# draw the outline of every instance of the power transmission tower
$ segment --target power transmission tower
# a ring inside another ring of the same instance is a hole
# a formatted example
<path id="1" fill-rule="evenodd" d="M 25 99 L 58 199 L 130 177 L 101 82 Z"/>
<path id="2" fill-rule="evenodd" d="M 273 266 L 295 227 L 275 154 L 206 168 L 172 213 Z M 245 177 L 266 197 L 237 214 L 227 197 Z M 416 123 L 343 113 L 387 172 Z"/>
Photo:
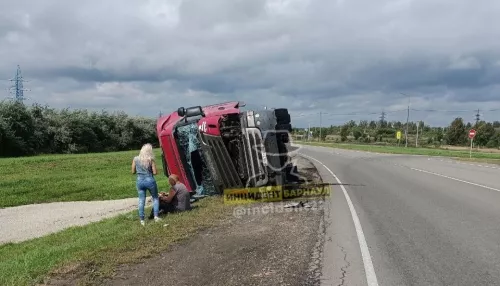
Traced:
<path id="1" fill-rule="evenodd" d="M 382 112 L 380 118 L 379 116 L 380 120 L 380 127 L 382 128 L 384 126 L 386 113 L 383 111 Z"/>
<path id="2" fill-rule="evenodd" d="M 476 118 L 476 125 L 475 126 L 477 127 L 480 120 L 480 112 L 479 114 L 480 110 L 478 108 L 476 115 L 475 114 Z"/>
<path id="3" fill-rule="evenodd" d="M 17 69 L 17 71 L 15 77 L 9 80 L 10 81 L 14 82 L 13 85 L 9 88 L 10 94 L 12 94 L 14 99 L 18 102 L 22 102 L 28 98 L 24 98 L 24 91 L 29 91 L 29 89 L 24 89 L 23 82 L 27 82 L 27 81 L 23 79 L 20 66 L 18 64 Z"/>

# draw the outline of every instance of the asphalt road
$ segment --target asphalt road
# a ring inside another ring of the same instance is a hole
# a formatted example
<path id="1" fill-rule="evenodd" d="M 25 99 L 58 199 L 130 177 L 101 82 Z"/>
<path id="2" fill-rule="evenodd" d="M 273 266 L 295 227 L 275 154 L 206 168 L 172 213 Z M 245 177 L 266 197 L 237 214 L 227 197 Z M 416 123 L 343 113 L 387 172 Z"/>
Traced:
<path id="1" fill-rule="evenodd" d="M 316 164 L 325 182 L 338 182 L 325 167 L 329 168 L 344 185 L 346 195 L 340 186 L 334 185 L 326 220 L 328 221 L 323 257 L 323 281 L 325 285 L 500 285 L 500 170 L 498 166 L 454 161 L 449 159 L 420 156 L 379 154 L 322 147 L 302 146 L 298 152 L 318 160 Z M 360 219 L 357 229 L 355 222 L 356 216 Z M 349 201 L 356 214 L 352 216 Z"/>

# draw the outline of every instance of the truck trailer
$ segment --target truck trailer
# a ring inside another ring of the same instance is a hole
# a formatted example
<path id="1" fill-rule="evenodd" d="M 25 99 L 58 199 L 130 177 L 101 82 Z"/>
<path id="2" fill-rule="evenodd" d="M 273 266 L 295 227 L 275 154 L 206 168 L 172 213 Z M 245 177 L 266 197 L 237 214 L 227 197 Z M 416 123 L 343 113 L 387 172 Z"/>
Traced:
<path id="1" fill-rule="evenodd" d="M 224 189 L 247 188 L 274 185 L 283 185 L 298 180 L 294 175 L 298 172 L 290 159 L 289 148 L 288 144 L 290 140 L 291 120 L 287 109 L 283 108 L 276 109 L 246 110 L 243 102 L 233 101 L 208 106 L 180 107 L 177 111 L 165 116 L 160 117 L 157 122 L 157 133 L 161 150 L 161 159 L 165 176 L 172 174 L 177 174 L 181 182 L 185 184 L 189 191 L 198 195 L 211 195 L 222 194 Z"/>

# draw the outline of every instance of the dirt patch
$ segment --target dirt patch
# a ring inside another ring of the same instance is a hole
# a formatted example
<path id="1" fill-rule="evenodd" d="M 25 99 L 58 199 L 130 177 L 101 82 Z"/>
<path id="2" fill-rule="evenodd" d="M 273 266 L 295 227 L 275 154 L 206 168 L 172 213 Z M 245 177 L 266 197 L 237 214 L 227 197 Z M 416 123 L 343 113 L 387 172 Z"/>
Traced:
<path id="1" fill-rule="evenodd" d="M 82 281 L 80 275 L 52 281 L 50 285 L 74 285 L 79 283 L 106 285 L 319 285 L 320 254 L 323 212 L 323 199 L 308 200 L 309 207 L 287 208 L 287 202 L 257 204 L 235 207 L 231 218 L 222 222 L 216 227 L 201 231 L 196 235 L 174 245 L 167 251 L 158 256 L 150 258 L 139 264 L 124 265 L 115 270 L 113 278 L 104 280 Z M 296 160 L 301 175 L 316 183 L 322 182 L 312 162 L 300 157 Z"/>

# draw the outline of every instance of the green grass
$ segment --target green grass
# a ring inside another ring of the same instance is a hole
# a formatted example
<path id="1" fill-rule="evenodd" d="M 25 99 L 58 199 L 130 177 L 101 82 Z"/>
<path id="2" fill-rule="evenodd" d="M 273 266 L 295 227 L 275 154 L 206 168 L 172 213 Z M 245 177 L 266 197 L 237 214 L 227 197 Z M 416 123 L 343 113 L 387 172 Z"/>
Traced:
<path id="1" fill-rule="evenodd" d="M 211 197 L 202 200 L 195 205 L 199 207 L 189 212 L 166 216 L 162 223 L 149 223 L 143 228 L 139 223 L 136 210 L 129 213 L 84 226 L 69 228 L 57 233 L 23 242 L 0 245 L 0 285 L 29 285 L 42 283 L 45 277 L 79 273 L 88 282 L 98 283 L 99 279 L 111 275 L 115 266 L 122 263 L 136 262 L 168 248 L 172 243 L 191 236 L 200 229 L 211 226 L 230 213 L 221 198 Z M 103 200 L 136 197 L 135 176 L 130 173 L 131 162 L 137 151 L 78 155 L 54 155 L 6 159 L 0 159 L 0 194 L 2 198 L 0 206 L 5 207 L 34 203 L 83 200 Z M 168 179 L 162 175 L 162 167 L 159 163 L 157 181 L 161 189 L 168 190 Z M 159 159 L 158 148 L 156 154 Z M 164 227 L 165 222 L 170 225 Z"/>
<path id="2" fill-rule="evenodd" d="M 421 148 L 411 147 L 405 148 L 404 145 L 400 147 L 394 146 L 379 146 L 373 145 L 351 144 L 328 143 L 308 142 L 300 142 L 298 141 L 295 143 L 307 145 L 322 146 L 342 149 L 357 150 L 361 151 L 385 153 L 398 154 L 424 155 L 433 156 L 453 157 L 460 158 L 469 158 L 469 151 L 454 150 L 450 150 L 435 148 Z M 492 153 L 473 151 L 472 154 L 473 159 L 500 159 L 500 153 Z"/>
<path id="3" fill-rule="evenodd" d="M 94 223 L 81 227 L 73 227 L 54 234 L 24 242 L 0 245 L 0 285 L 31 285 L 39 283 L 43 283 L 44 277 L 80 273 L 85 281 L 99 284 L 98 279 L 112 275 L 113 268 L 119 264 L 135 262 L 165 250 L 174 242 L 189 237 L 202 228 L 209 227 L 230 213 L 226 211 L 228 206 L 223 204 L 222 199 L 217 197 L 211 197 L 201 200 L 196 204 L 200 207 L 188 212 L 166 216 L 161 223 L 150 222 L 144 227 L 139 224 L 136 211 L 113 218 Z M 164 227 L 165 222 L 170 225 Z"/>
<path id="4" fill-rule="evenodd" d="M 17 158 L 0 158 L 0 207 L 6 207 L 36 203 L 40 203 L 60 201 L 73 201 L 104 200 L 128 198 L 137 196 L 135 185 L 135 176 L 130 173 L 132 159 L 139 151 L 100 153 L 72 155 L 51 155 Z M 161 163 L 158 163 L 158 171 L 157 181 L 160 189 L 168 189 L 168 180 L 163 174 Z M 160 149 L 155 150 L 158 162 L 160 157 Z"/>
<path id="5" fill-rule="evenodd" d="M 465 161 L 478 163 L 495 164 L 499 164 L 500 166 L 500 159 L 496 159 L 482 158 L 454 158 L 461 161 Z"/>

